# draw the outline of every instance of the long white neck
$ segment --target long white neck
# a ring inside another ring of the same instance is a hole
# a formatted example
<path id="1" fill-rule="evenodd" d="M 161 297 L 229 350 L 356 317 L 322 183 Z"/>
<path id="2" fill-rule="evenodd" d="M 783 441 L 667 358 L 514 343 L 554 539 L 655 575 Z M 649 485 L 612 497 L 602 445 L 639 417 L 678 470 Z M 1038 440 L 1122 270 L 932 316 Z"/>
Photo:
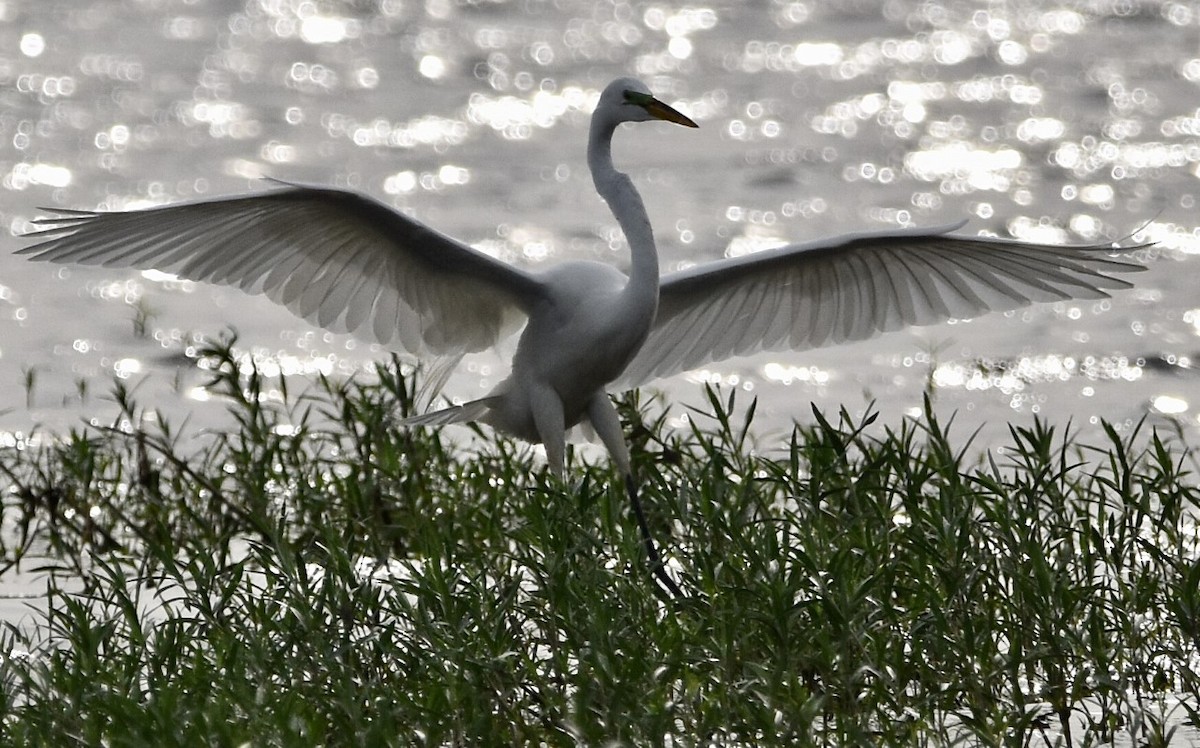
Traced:
<path id="1" fill-rule="evenodd" d="M 628 175 L 616 170 L 612 161 L 611 144 L 615 123 L 593 120 L 589 134 L 588 162 L 596 189 L 607 203 L 622 229 L 631 252 L 630 278 L 624 293 L 633 302 L 649 303 L 657 307 L 659 290 L 659 266 L 652 228 L 642 200 Z"/>

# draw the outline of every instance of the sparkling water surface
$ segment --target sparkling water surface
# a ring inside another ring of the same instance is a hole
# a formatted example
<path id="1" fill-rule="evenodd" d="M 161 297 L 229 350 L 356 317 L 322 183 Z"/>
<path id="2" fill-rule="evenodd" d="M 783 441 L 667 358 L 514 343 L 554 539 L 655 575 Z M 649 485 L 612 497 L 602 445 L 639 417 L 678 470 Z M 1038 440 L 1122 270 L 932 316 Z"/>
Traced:
<path id="1" fill-rule="evenodd" d="M 891 423 L 918 410 L 927 389 L 964 438 L 982 424 L 978 444 L 1002 442 L 1009 422 L 1028 425 L 1035 414 L 1093 435 L 1101 417 L 1126 430 L 1146 416 L 1151 424 L 1200 430 L 1200 263 L 1200 101 L 1200 2 L 744 2 L 698 3 L 501 0 L 95 0 L 0 0 L 0 224 L 0 438 L 8 443 L 89 422 L 111 424 L 113 378 L 136 388 L 137 399 L 172 421 L 203 428 L 225 422 L 224 405 L 208 398 L 195 359 L 197 346 L 233 326 L 242 351 L 270 373 L 351 376 L 388 355 L 380 347 L 310 327 L 264 299 L 163 274 L 48 266 L 11 255 L 44 207 L 126 209 L 266 189 L 265 177 L 359 189 L 490 254 L 530 268 L 577 257 L 629 264 L 622 236 L 592 187 L 583 156 L 587 122 L 600 90 L 613 77 L 634 74 L 702 126 L 694 131 L 662 125 L 627 127 L 617 134 L 616 163 L 635 177 L 657 231 L 664 271 L 795 241 L 858 230 L 971 221 L 962 231 L 1071 243 L 1153 240 L 1161 247 L 1133 289 L 1107 300 L 1060 303 L 887 335 L 852 345 L 735 360 L 653 384 L 678 401 L 700 403 L 699 381 L 738 389 L 740 403 L 757 396 L 760 443 L 768 450 L 794 420 L 811 421 L 810 405 L 861 413 L 872 401 Z M 480 396 L 505 375 L 502 356 L 469 358 L 444 391 L 455 400 Z"/>

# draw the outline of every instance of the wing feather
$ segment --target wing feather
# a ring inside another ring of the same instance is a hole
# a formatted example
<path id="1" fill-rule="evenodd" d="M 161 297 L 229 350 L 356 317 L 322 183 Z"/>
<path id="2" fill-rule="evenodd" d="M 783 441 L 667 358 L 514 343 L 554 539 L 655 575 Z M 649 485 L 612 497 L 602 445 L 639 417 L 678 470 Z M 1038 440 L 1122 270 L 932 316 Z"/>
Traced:
<path id="1" fill-rule="evenodd" d="M 758 278 L 749 282 L 745 288 L 738 294 L 730 298 L 726 310 L 719 316 L 730 320 L 718 342 L 714 342 L 715 359 L 727 358 L 735 354 L 738 345 L 737 338 L 746 332 L 747 322 L 756 316 L 754 308 L 761 293 L 761 285 Z"/>
<path id="2" fill-rule="evenodd" d="M 1144 270 L 1144 265 L 1110 255 L 1142 247 L 1054 246 L 1001 239 L 954 235 L 963 224 L 922 230 L 895 230 L 853 235 L 788 246 L 703 265 L 666 275 L 662 280 L 659 309 L 648 340 L 613 387 L 628 387 L 735 356 L 766 350 L 798 350 L 832 343 L 865 339 L 882 332 L 1021 307 L 1034 302 L 1108 296 L 1107 291 L 1132 285 L 1115 275 Z"/>
<path id="3" fill-rule="evenodd" d="M 813 278 L 814 285 L 815 313 L 817 321 L 809 333 L 809 344 L 818 345 L 832 337 L 836 322 L 840 312 L 840 295 L 835 293 L 837 285 L 837 272 L 835 263 L 825 263 L 820 266 L 820 274 Z"/>
<path id="4" fill-rule="evenodd" d="M 59 215 L 37 220 L 40 228 L 27 236 L 37 242 L 17 251 L 33 260 L 161 270 L 194 280 L 235 286 L 247 292 L 262 293 L 315 324 L 387 344 L 394 342 L 413 354 L 459 355 L 489 348 L 520 327 L 529 311 L 546 294 L 542 282 L 525 272 L 498 261 L 360 194 L 339 190 L 283 184 L 280 189 L 245 196 L 179 204 L 131 212 L 54 211 Z"/>
<path id="5" fill-rule="evenodd" d="M 880 315 L 880 324 L 887 329 L 894 329 L 902 327 L 904 323 L 900 307 L 901 292 L 897 285 L 895 274 L 896 261 L 887 253 L 881 253 L 880 258 L 880 272 L 870 274 L 872 281 Z"/>
<path id="6" fill-rule="evenodd" d="M 944 320 L 950 318 L 952 314 L 935 282 L 933 271 L 919 246 L 908 263 L 910 276 L 915 286 L 914 300 L 918 306 L 913 324 L 928 324 L 936 320 Z"/>
<path id="7" fill-rule="evenodd" d="M 839 285 L 846 285 L 853 291 L 845 301 L 843 317 L 844 321 L 839 332 L 838 340 L 853 340 L 865 334 L 870 320 L 873 316 L 873 296 L 870 292 L 871 285 L 869 269 L 864 266 L 859 256 L 848 255 L 846 263 L 838 264 L 839 274 Z"/>
<path id="8" fill-rule="evenodd" d="M 788 321 L 792 316 L 791 310 L 793 299 L 789 289 L 790 279 L 783 277 L 777 276 L 769 286 L 772 290 L 772 295 L 764 301 L 763 310 L 776 310 L 775 314 L 763 314 L 767 321 L 766 330 L 763 335 L 764 347 L 773 348 L 780 346 L 786 341 L 790 328 Z"/>

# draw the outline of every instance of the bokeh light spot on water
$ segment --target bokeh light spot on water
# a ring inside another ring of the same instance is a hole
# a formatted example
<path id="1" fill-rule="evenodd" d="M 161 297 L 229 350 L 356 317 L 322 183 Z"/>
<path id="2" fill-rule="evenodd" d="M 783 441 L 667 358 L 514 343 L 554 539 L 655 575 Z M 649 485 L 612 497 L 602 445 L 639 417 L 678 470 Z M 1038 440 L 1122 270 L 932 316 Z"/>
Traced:
<path id="1" fill-rule="evenodd" d="M 1017 126 L 1016 135 L 1018 140 L 1033 145 L 1060 139 L 1066 133 L 1066 123 L 1058 118 L 1048 117 L 1030 117 L 1025 119 Z"/>
<path id="2" fill-rule="evenodd" d="M 36 186 L 65 187 L 71 184 L 73 175 L 69 168 L 55 164 L 19 162 L 13 165 L 10 171 L 3 177 L 3 187 L 12 190 L 23 190 Z"/>
<path id="3" fill-rule="evenodd" d="M 144 296 L 144 286 L 135 279 L 125 279 L 123 280 L 108 280 L 89 282 L 85 288 L 87 293 L 91 298 L 106 301 L 117 301 L 127 304 L 135 304 Z"/>
<path id="4" fill-rule="evenodd" d="M 672 37 L 668 43 L 668 53 L 673 57 L 680 60 L 688 59 L 691 55 L 693 50 L 693 45 L 691 41 L 685 37 Z"/>
<path id="5" fill-rule="evenodd" d="M 275 141 L 269 141 L 260 148 L 260 157 L 264 160 L 276 164 L 284 164 L 294 162 L 297 158 L 298 152 L 296 147 L 292 145 Z"/>
<path id="6" fill-rule="evenodd" d="M 1023 165 L 1022 153 L 1012 148 L 985 149 L 967 142 L 949 142 L 910 152 L 904 156 L 904 170 L 919 181 L 939 182 L 944 193 L 963 194 L 983 190 L 1006 192 L 1010 189 L 1015 171 Z"/>
<path id="7" fill-rule="evenodd" d="M 191 16 L 178 15 L 169 18 L 161 25 L 162 33 L 165 38 L 177 41 L 194 40 L 202 39 L 207 32 L 207 26 L 201 19 Z"/>
<path id="8" fill-rule="evenodd" d="M 1123 143 L 1090 136 L 1086 136 L 1077 142 L 1062 142 L 1052 154 L 1053 161 L 1059 166 L 1070 171 L 1076 178 L 1087 178 L 1099 172 L 1106 172 L 1114 179 L 1130 179 L 1142 177 L 1148 172 L 1168 168 L 1196 167 L 1200 162 L 1200 142 L 1165 143 L 1161 142 Z"/>
<path id="9" fill-rule="evenodd" d="M 762 367 L 762 375 L 766 380 L 786 386 L 797 384 L 826 385 L 832 380 L 833 374 L 814 365 L 806 366 L 800 366 L 793 363 L 781 362 L 769 362 Z"/>
<path id="10" fill-rule="evenodd" d="M 441 57 L 431 54 L 427 54 L 422 57 L 418 65 L 418 70 L 422 76 L 435 80 L 442 78 L 447 72 L 447 67 L 446 63 Z"/>
<path id="11" fill-rule="evenodd" d="M 22 54 L 28 57 L 33 58 L 39 57 L 45 50 L 46 45 L 44 37 L 40 33 L 34 32 L 26 32 L 21 37 L 19 43 L 19 48 Z"/>
<path id="12" fill-rule="evenodd" d="M 349 139 L 354 145 L 365 148 L 390 147 L 408 149 L 425 146 L 439 148 L 461 144 L 467 139 L 469 132 L 467 124 L 461 120 L 433 115 L 424 116 L 398 123 L 379 117 L 369 121 L 361 121 L 352 116 L 338 113 L 322 114 L 321 122 L 328 137 Z"/>
<path id="13" fill-rule="evenodd" d="M 1151 402 L 1151 407 L 1160 414 L 1167 415 L 1179 415 L 1187 411 L 1189 407 L 1188 401 L 1178 396 L 1170 395 L 1158 395 L 1153 398 Z"/>
<path id="14" fill-rule="evenodd" d="M 467 109 L 467 118 L 471 123 L 488 127 L 506 139 L 525 140 L 533 137 L 537 129 L 549 129 L 570 112 L 591 112 L 599 96 L 599 91 L 588 91 L 576 86 L 568 86 L 559 91 L 538 90 L 525 97 L 508 95 L 496 97 L 481 94 L 471 95 Z"/>
<path id="15" fill-rule="evenodd" d="M 392 195 L 401 195 L 411 193 L 418 190 L 437 192 L 449 187 L 464 185 L 470 183 L 470 170 L 445 163 L 435 171 L 419 172 L 407 170 L 388 176 L 383 183 L 383 192 Z"/>
<path id="16" fill-rule="evenodd" d="M 115 376 L 120 379 L 127 379 L 132 376 L 143 372 L 144 368 L 143 364 L 139 359 L 126 357 L 119 359 L 113 362 L 113 371 Z"/>
<path id="17" fill-rule="evenodd" d="M 207 125 L 209 137 L 216 138 L 248 139 L 257 137 L 261 132 L 261 124 L 250 117 L 250 108 L 238 102 L 228 101 L 205 100 L 194 102 L 180 113 L 185 124 Z"/>
<path id="18" fill-rule="evenodd" d="M 1123 356 L 1102 357 L 1090 356 L 1079 358 L 1062 354 L 1048 354 L 1033 356 L 1023 356 L 1013 360 L 997 360 L 981 359 L 970 362 L 955 361 L 937 365 L 932 372 L 931 381 L 935 387 L 945 389 L 959 388 L 970 391 L 983 391 L 995 389 L 1007 395 L 1022 392 L 1034 384 L 1067 381 L 1079 378 L 1090 382 L 1103 381 L 1136 381 L 1143 376 L 1144 370 L 1142 366 Z"/>
<path id="19" fill-rule="evenodd" d="M 1071 239 L 1066 230 L 1047 219 L 1036 219 L 1026 216 L 1016 216 L 1007 222 L 1006 227 L 1009 233 L 1015 238 L 1025 241 L 1042 243 L 1059 244 L 1066 243 Z"/>
<path id="20" fill-rule="evenodd" d="M 334 44 L 349 39 L 355 38 L 360 34 L 358 21 L 353 19 L 331 16 L 310 15 L 303 18 L 300 23 L 299 34 L 302 39 L 311 44 Z"/>

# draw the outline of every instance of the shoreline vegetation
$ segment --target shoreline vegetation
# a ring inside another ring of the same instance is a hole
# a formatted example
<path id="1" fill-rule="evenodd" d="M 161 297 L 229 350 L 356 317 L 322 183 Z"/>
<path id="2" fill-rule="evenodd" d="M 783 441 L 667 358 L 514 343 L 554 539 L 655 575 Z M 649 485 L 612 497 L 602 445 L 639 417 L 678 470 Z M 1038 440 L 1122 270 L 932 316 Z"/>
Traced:
<path id="1" fill-rule="evenodd" d="M 1008 444 L 981 457 L 926 404 L 924 417 L 884 426 L 876 418 L 816 412 L 770 455 L 757 452 L 751 433 L 754 407 L 710 388 L 685 429 L 667 429 L 664 405 L 633 393 L 618 400 L 651 526 L 684 599 L 656 598 L 624 492 L 608 462 L 571 455 L 565 483 L 549 477 L 532 447 L 482 431 L 464 447 L 438 431 L 394 429 L 412 403 L 414 384 L 393 361 L 359 380 L 320 379 L 302 395 L 239 364 L 230 338 L 202 354 L 234 420 L 227 430 L 197 435 L 145 416 L 143 406 L 118 385 L 119 423 L 153 427 L 81 430 L 0 448 L 1 564 L 5 574 L 36 571 L 45 576 L 45 610 L 0 631 L 0 742 L 12 745 L 961 745 L 1016 746 L 1175 745 L 1200 722 L 1200 505 L 1194 450 L 1177 434 L 1106 427 L 1104 441 L 1087 445 L 1044 421 L 1011 429 Z"/>

